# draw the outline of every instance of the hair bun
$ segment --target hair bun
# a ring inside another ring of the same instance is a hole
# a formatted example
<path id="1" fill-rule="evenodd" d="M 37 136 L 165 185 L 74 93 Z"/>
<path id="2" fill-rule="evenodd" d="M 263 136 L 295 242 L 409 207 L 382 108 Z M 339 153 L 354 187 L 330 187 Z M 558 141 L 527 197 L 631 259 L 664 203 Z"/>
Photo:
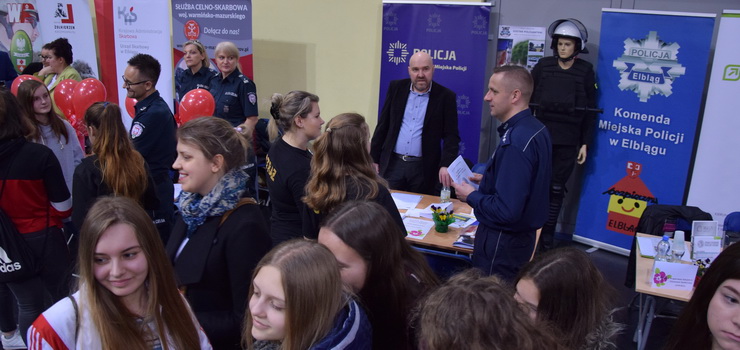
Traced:
<path id="1" fill-rule="evenodd" d="M 284 97 L 283 95 L 278 93 L 274 93 L 271 98 L 271 102 L 270 113 L 273 118 L 278 121 L 280 120 L 280 106 L 282 105 Z"/>
<path id="2" fill-rule="evenodd" d="M 274 103 L 271 105 L 270 112 L 271 116 L 276 120 L 280 120 L 279 105 Z"/>

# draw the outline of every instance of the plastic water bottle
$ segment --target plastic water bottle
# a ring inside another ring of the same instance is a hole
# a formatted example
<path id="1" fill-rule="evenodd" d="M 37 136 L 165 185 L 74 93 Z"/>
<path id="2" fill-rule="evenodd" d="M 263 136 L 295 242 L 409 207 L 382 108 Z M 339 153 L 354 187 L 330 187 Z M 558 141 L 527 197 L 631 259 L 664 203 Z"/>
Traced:
<path id="1" fill-rule="evenodd" d="M 657 261 L 671 261 L 671 250 L 669 238 L 667 235 L 664 235 L 661 241 L 657 244 L 656 248 L 656 252 L 654 260 Z"/>
<path id="2" fill-rule="evenodd" d="M 450 197 L 451 195 L 450 188 L 446 186 L 443 186 L 440 193 L 440 201 L 441 203 L 445 203 L 450 202 Z"/>

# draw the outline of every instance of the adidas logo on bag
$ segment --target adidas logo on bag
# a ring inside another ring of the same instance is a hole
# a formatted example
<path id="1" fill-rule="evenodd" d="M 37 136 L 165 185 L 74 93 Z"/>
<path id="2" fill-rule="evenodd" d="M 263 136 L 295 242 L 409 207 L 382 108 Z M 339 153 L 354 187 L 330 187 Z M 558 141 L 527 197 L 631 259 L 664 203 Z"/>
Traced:
<path id="1" fill-rule="evenodd" d="M 21 264 L 18 262 L 13 262 L 9 257 L 6 251 L 0 246 L 0 272 L 4 273 L 8 273 L 16 271 L 21 269 Z"/>

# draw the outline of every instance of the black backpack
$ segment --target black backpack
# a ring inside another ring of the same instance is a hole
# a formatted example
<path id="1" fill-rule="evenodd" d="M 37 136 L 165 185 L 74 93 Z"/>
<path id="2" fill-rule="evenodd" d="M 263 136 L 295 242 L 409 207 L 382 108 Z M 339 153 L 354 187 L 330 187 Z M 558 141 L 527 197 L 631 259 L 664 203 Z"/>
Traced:
<path id="1" fill-rule="evenodd" d="M 7 214 L 0 207 L 0 283 L 14 282 L 23 280 L 37 275 L 40 270 L 40 265 L 34 255 L 29 246 L 17 229 Z M 11 160 L 0 190 L 0 197 L 1 199 L 5 188 L 10 170 L 12 167 L 13 160 Z"/>

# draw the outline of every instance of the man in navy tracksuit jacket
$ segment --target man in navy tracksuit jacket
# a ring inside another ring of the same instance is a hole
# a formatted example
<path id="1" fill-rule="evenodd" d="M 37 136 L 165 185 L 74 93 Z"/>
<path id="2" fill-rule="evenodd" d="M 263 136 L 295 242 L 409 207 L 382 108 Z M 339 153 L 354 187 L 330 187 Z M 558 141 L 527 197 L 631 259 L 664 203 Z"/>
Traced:
<path id="1" fill-rule="evenodd" d="M 521 267 L 529 261 L 535 246 L 535 233 L 544 223 L 547 217 L 549 187 L 551 176 L 551 142 L 549 134 L 544 125 L 533 117 L 528 107 L 533 88 L 532 78 L 524 68 L 516 66 L 503 66 L 496 69 L 490 79 L 488 92 L 485 98 L 491 109 L 491 114 L 502 123 L 498 129 L 500 141 L 483 174 L 477 174 L 470 179 L 481 184 L 477 191 L 468 183 L 454 184 L 458 198 L 465 200 L 473 207 L 480 225 L 476 234 L 473 257 L 473 265 L 488 274 L 494 274 L 512 282 Z"/>

